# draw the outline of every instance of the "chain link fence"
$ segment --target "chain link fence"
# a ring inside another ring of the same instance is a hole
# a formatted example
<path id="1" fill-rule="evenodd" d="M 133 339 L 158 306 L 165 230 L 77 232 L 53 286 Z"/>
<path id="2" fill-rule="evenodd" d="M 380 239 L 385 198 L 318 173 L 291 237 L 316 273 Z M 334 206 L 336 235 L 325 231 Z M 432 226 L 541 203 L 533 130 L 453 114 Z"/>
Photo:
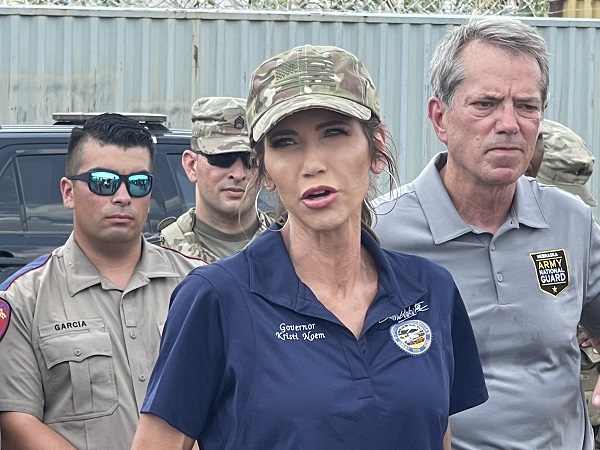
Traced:
<path id="1" fill-rule="evenodd" d="M 72 6 L 107 7 L 137 7 L 216 10 L 216 9 L 292 11 L 297 10 L 378 13 L 457 14 L 470 14 L 477 13 L 540 17 L 554 15 L 562 9 L 563 0 L 324 0 L 168 0 L 0 0 L 0 5 Z"/>

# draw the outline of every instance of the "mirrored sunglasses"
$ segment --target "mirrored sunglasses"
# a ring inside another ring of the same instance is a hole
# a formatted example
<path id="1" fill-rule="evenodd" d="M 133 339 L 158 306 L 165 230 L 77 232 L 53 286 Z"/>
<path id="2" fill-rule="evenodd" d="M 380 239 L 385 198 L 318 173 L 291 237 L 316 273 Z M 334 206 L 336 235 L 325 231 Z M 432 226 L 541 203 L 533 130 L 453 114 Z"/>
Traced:
<path id="1" fill-rule="evenodd" d="M 97 195 L 106 196 L 111 196 L 115 194 L 123 181 L 124 181 L 128 192 L 131 197 L 142 197 L 147 196 L 151 192 L 153 176 L 146 172 L 138 172 L 125 175 L 118 174 L 111 171 L 98 169 L 66 177 L 71 180 L 78 180 L 87 182 L 89 190 Z"/>
<path id="2" fill-rule="evenodd" d="M 250 168 L 250 160 L 251 152 L 237 152 L 217 154 L 207 154 L 200 151 L 195 152 L 198 153 L 205 157 L 210 165 L 224 168 L 228 168 L 232 166 L 239 157 L 246 168 Z"/>

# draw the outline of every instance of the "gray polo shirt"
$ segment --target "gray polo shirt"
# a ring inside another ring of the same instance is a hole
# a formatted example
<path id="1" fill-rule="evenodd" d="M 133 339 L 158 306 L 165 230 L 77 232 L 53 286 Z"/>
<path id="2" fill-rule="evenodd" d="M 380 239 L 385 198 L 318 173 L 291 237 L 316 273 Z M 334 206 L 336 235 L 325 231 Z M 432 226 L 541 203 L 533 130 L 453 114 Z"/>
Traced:
<path id="1" fill-rule="evenodd" d="M 0 411 L 17 411 L 32 414 L 64 437 L 79 449 L 129 449 L 138 421 L 138 412 L 144 397 L 149 377 L 158 353 L 161 333 L 168 309 L 171 291 L 185 275 L 202 261 L 143 242 L 141 259 L 126 289 L 122 291 L 100 274 L 83 253 L 71 235 L 64 246 L 53 251 L 44 264 L 19 276 L 0 295 L 10 306 L 10 322 L 4 336 L 0 341 Z"/>
<path id="2" fill-rule="evenodd" d="M 446 163 L 446 153 L 441 153 L 433 159 L 415 181 L 400 188 L 392 200 L 384 200 L 377 208 L 378 215 L 375 230 L 385 248 L 424 256 L 446 267 L 454 277 L 469 313 L 477 341 L 490 398 L 485 404 L 450 417 L 454 449 L 486 450 L 497 449 L 526 450 L 562 450 L 593 449 L 593 441 L 579 379 L 579 349 L 575 335 L 579 320 L 596 335 L 600 335 L 600 229 L 593 219 L 590 208 L 573 196 L 552 186 L 544 186 L 529 178 L 521 177 L 517 182 L 515 198 L 509 215 L 494 235 L 466 224 L 456 211 L 441 181 L 439 170 Z"/>

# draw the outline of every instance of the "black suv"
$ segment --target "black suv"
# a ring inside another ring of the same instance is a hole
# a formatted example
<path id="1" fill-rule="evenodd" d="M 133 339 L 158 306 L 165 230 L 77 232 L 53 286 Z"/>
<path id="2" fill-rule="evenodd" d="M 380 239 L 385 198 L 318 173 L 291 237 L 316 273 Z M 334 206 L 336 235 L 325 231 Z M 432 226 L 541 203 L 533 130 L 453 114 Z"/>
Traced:
<path id="1" fill-rule="evenodd" d="M 63 207 L 59 184 L 60 178 L 64 175 L 68 140 L 72 127 L 81 125 L 95 113 L 66 113 L 53 115 L 54 125 L 14 125 L 0 126 L 0 282 L 18 267 L 63 244 L 72 230 L 72 213 Z M 156 139 L 156 151 L 154 165 L 154 179 L 149 217 L 144 231 L 147 236 L 155 235 L 158 223 L 167 216 L 178 216 L 194 205 L 194 186 L 187 178 L 181 165 L 181 153 L 190 146 L 191 131 L 187 130 L 177 130 L 166 128 L 166 116 L 154 114 L 126 114 L 148 128 Z"/>

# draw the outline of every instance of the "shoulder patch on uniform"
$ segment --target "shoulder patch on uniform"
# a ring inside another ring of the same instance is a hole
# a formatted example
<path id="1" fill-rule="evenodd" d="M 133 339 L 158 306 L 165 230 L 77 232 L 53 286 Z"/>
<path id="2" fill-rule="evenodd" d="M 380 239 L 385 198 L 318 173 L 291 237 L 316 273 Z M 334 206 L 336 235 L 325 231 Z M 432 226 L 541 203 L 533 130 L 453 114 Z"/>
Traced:
<path id="1" fill-rule="evenodd" d="M 11 309 L 9 303 L 0 297 L 0 342 L 7 331 L 10 321 L 11 313 Z"/>
<path id="2" fill-rule="evenodd" d="M 45 264 L 51 257 L 52 255 L 51 253 L 47 253 L 30 262 L 18 270 L 0 284 L 0 291 L 6 290 L 10 285 L 13 281 L 22 275 L 30 271 L 38 268 Z"/>
<path id="3" fill-rule="evenodd" d="M 157 230 L 160 231 L 162 230 L 173 223 L 177 221 L 177 217 L 171 216 L 172 217 L 168 217 L 160 221 L 157 226 Z"/>
<path id="4" fill-rule="evenodd" d="M 565 249 L 553 249 L 539 252 L 529 253 L 534 266 L 539 289 L 543 292 L 556 297 L 569 286 L 569 271 Z"/>

